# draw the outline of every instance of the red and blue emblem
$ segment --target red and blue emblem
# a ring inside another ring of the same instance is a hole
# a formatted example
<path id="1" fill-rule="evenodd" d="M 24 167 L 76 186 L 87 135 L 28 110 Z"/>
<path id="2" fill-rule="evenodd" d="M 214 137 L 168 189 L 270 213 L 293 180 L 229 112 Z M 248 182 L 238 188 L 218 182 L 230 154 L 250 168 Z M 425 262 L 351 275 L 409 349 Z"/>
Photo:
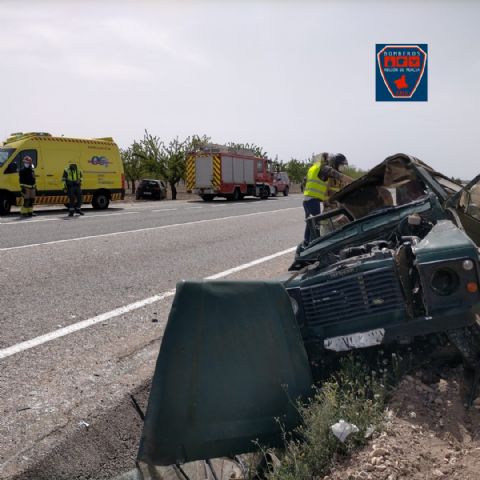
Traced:
<path id="1" fill-rule="evenodd" d="M 427 69 L 428 45 L 424 44 L 407 45 L 393 44 L 376 44 L 376 101 L 428 101 L 428 96 Z"/>

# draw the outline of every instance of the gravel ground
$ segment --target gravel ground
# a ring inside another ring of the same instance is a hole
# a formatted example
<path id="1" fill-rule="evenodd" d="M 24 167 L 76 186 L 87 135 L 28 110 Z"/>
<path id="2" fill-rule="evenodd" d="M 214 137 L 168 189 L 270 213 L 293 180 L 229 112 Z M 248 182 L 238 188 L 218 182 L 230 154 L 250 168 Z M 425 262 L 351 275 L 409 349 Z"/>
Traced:
<path id="1" fill-rule="evenodd" d="M 340 460 L 331 473 L 323 480 L 419 480 L 442 479 L 477 480 L 480 476 L 480 432 L 478 427 L 480 423 L 480 397 L 476 400 L 473 408 L 467 409 L 465 403 L 469 383 L 466 378 L 457 353 L 447 349 L 441 349 L 425 359 L 424 365 L 405 377 L 398 386 L 389 405 L 388 420 L 383 431 L 376 433 L 369 445 L 349 458 Z"/>

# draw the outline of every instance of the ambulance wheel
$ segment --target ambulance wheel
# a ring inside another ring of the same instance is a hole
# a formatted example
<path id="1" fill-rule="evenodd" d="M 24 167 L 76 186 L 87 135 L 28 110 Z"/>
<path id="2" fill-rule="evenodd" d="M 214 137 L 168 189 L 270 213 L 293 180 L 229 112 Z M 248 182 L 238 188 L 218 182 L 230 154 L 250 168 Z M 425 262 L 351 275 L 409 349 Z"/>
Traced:
<path id="1" fill-rule="evenodd" d="M 0 215 L 4 215 L 10 213 L 11 208 L 12 204 L 11 199 L 7 194 L 0 194 Z"/>
<path id="2" fill-rule="evenodd" d="M 94 209 L 98 209 L 100 210 L 107 209 L 109 205 L 110 200 L 108 194 L 105 192 L 102 192 L 95 194 L 92 201 L 92 205 Z"/>

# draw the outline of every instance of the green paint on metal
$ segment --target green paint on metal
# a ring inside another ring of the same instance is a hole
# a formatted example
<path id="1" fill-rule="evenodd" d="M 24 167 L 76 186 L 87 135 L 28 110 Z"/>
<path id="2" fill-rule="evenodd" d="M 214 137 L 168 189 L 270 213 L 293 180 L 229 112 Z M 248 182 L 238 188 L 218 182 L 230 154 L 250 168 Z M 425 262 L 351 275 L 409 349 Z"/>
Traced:
<path id="1" fill-rule="evenodd" d="M 307 357 L 289 298 L 282 284 L 278 282 L 250 281 L 191 281 L 179 283 L 157 361 L 138 458 L 154 466 L 188 462 L 199 459 L 228 456 L 257 449 L 256 441 L 264 445 L 277 445 L 281 443 L 281 424 L 288 430 L 298 424 L 299 420 L 294 400 L 309 393 L 312 381 Z"/>

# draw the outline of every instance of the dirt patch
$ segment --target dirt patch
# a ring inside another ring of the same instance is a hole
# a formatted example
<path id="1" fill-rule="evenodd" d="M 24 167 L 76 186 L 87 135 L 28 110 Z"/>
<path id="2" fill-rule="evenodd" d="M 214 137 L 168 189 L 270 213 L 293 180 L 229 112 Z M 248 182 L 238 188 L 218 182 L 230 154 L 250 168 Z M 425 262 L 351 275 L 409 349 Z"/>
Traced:
<path id="1" fill-rule="evenodd" d="M 89 419 L 89 423 L 79 423 L 71 430 L 69 435 L 46 456 L 25 472 L 16 476 L 11 480 L 63 480 L 110 479 L 133 468 L 143 423 L 135 408 L 130 395 L 126 395 L 119 404 L 105 412 L 93 416 Z M 132 393 L 142 410 L 146 410 L 150 386 L 150 381 Z"/>
<path id="2" fill-rule="evenodd" d="M 480 432 L 478 428 L 480 421 L 480 413 L 476 407 L 467 409 L 465 405 L 469 384 L 462 365 L 457 363 L 458 357 L 441 352 L 430 360 L 413 374 L 405 377 L 398 386 L 390 402 L 384 431 L 376 434 L 369 445 L 347 459 L 339 459 L 331 473 L 324 480 L 362 479 L 367 480 L 419 480 L 444 478 L 449 479 L 476 480 L 480 477 Z"/>

